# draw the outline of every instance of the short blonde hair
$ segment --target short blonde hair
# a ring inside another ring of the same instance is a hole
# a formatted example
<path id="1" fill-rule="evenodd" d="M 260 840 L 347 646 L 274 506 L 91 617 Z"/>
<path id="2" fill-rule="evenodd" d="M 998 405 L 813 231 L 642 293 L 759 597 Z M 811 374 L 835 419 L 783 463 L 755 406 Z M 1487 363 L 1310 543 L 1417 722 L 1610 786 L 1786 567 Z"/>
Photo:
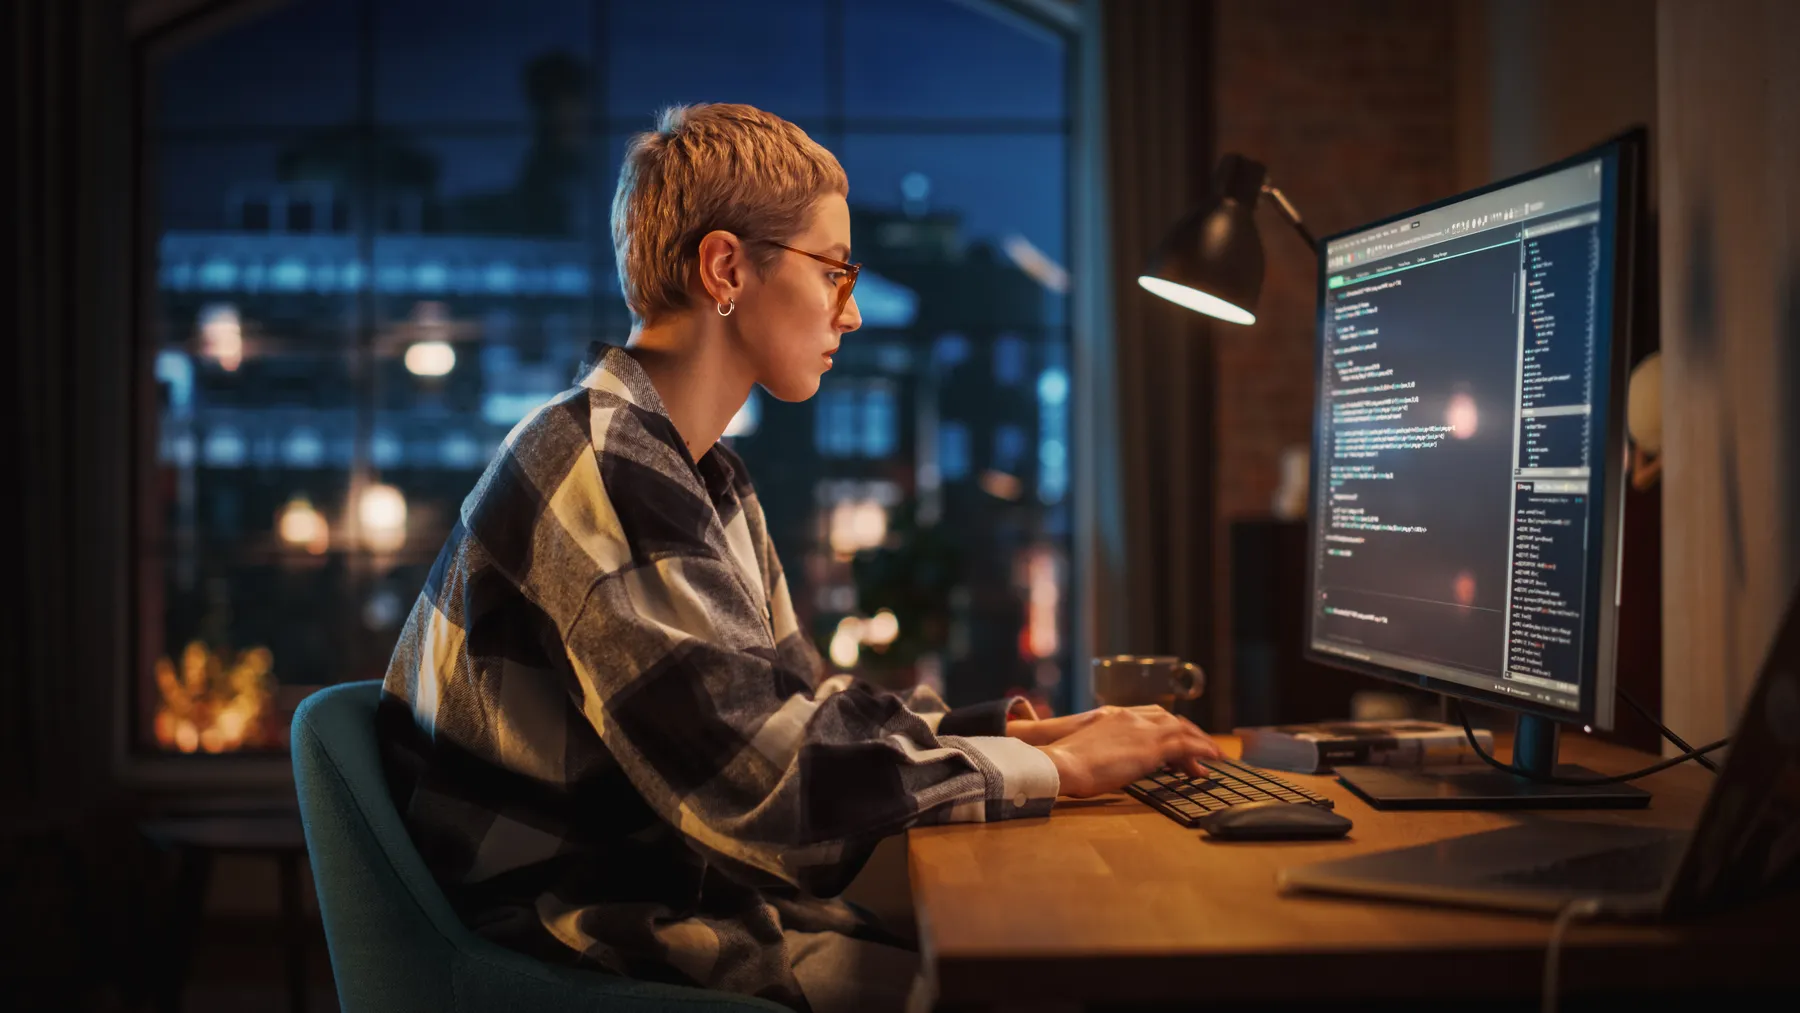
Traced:
<path id="1" fill-rule="evenodd" d="M 828 193 L 847 195 L 847 177 L 836 158 L 790 121 L 748 105 L 716 103 L 669 107 L 661 112 L 655 130 L 635 135 L 627 149 L 612 207 L 611 225 L 618 271 L 625 300 L 636 321 L 650 322 L 691 305 L 686 282 L 697 261 L 699 241 L 711 230 L 727 230 L 744 239 L 785 239 L 805 229 L 812 204 Z M 750 248 L 751 264 L 761 273 L 781 250 L 760 244 Z"/>

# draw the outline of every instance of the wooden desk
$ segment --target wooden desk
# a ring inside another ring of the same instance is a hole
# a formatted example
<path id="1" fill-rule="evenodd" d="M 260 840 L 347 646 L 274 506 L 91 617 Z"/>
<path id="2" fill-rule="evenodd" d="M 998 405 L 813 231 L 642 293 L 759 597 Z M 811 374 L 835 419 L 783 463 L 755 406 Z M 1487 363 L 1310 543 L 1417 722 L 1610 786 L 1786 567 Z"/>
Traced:
<path id="1" fill-rule="evenodd" d="M 1537 819 L 1581 819 L 1682 827 L 1693 825 L 1713 775 L 1689 763 L 1642 781 L 1655 794 L 1649 810 L 1558 815 L 1484 812 L 1377 812 L 1328 776 L 1285 775 L 1331 798 L 1356 825 L 1347 839 L 1327 842 L 1215 843 L 1123 795 L 1061 801 L 1048 819 L 916 829 L 909 834 L 909 867 L 924 952 L 935 964 L 941 1001 L 950 1006 L 1013 1005 L 1031 1010 L 1103 1001 L 1520 998 L 1538 995 L 1550 924 L 1542 918 L 1360 900 L 1280 895 L 1274 877 L 1284 867 L 1427 842 Z M 1561 991 L 1735 988 L 1800 991 L 1795 900 L 1781 897 L 1765 905 L 1687 926 L 1576 925 L 1566 941 Z M 1622 772 L 1652 761 L 1650 757 L 1578 735 L 1564 737 L 1563 758 L 1605 772 Z"/>

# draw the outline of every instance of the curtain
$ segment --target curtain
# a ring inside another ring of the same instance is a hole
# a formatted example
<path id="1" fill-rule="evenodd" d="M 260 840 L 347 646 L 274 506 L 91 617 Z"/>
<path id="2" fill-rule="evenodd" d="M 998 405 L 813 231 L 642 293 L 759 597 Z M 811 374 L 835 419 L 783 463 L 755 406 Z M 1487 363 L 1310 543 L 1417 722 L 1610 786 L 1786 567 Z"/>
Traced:
<path id="1" fill-rule="evenodd" d="M 38 994 L 62 1007 L 117 1005 L 139 974 L 148 934 L 136 919 L 153 874 L 111 779 L 128 658 L 129 510 L 132 214 L 131 67 L 124 0 L 12 0 L 3 12 L 8 92 L 0 117 L 8 154 L 0 155 L 0 191 L 5 201 L 7 260 L 0 275 L 0 311 L 6 314 L 0 365 L 11 391 L 4 404 L 8 460 L 0 505 L 8 596 L 0 643 L 0 908 L 24 932 L 0 954 L 0 973 L 13 1004 L 34 1009 Z"/>
<path id="2" fill-rule="evenodd" d="M 1214 156 L 1211 63 L 1212 4 L 1187 0 L 1139 0 L 1127 4 L 1087 0 L 1082 13 L 1095 40 L 1084 100 L 1101 124 L 1084 183 L 1097 194 L 1092 216 L 1078 212 L 1087 245 L 1108 254 L 1085 320 L 1091 332 L 1077 338 L 1089 384 L 1087 489 L 1093 529 L 1082 554 L 1092 597 L 1090 642 L 1095 653 L 1177 654 L 1215 671 L 1212 593 L 1215 563 L 1215 363 L 1206 318 L 1145 293 L 1135 280 L 1168 226 L 1207 195 Z M 1230 691 L 1213 684 L 1194 713 L 1205 719 Z M 1077 675 L 1085 687 L 1085 659 L 1079 659 Z"/>
<path id="3" fill-rule="evenodd" d="M 4 312 L 9 315 L 6 372 L 14 391 L 7 404 L 15 463 L 4 513 L 14 602 L 0 646 L 6 705 L 0 708 L 0 757 L 6 801 L 53 809 L 79 805 L 107 776 L 127 632 L 128 428 L 131 219 L 130 52 L 126 32 L 126 5 L 118 0 L 16 0 L 6 8 L 10 96 L 5 109 L 5 196 L 9 206 L 11 269 L 4 272 Z"/>

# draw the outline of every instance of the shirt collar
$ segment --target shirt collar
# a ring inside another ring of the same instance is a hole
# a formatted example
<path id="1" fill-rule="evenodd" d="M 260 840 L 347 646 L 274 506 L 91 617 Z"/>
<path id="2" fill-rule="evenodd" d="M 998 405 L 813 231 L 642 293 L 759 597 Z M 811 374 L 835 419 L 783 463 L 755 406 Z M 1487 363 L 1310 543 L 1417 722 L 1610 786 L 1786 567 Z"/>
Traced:
<path id="1" fill-rule="evenodd" d="M 589 389 L 605 391 L 621 398 L 643 410 L 656 414 L 669 422 L 669 433 L 677 449 L 686 457 L 687 452 L 661 398 L 640 363 L 623 347 L 597 341 L 590 343 L 587 361 L 591 364 L 580 378 L 579 385 Z M 695 465 L 709 492 L 717 499 L 734 487 L 736 472 L 720 444 L 715 444 Z"/>
<path id="2" fill-rule="evenodd" d="M 585 388 L 609 392 L 643 409 L 668 418 L 666 407 L 641 365 L 624 347 L 596 341 L 589 345 L 588 361 L 590 365 L 578 383 Z"/>

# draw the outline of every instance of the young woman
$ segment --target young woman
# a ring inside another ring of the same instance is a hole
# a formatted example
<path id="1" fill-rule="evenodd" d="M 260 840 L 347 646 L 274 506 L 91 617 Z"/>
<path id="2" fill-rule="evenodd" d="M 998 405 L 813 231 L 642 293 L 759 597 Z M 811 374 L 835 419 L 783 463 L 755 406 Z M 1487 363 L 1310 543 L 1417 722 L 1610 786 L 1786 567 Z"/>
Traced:
<path id="1" fill-rule="evenodd" d="M 409 619 L 386 677 L 382 729 L 385 756 L 413 838 L 465 919 L 492 939 L 552 959 L 579 960 L 626 975 L 765 996 L 800 1009 L 896 1010 L 928 1003 L 915 952 L 836 897 L 882 838 L 922 823 L 1046 816 L 1057 796 L 1109 792 L 1166 763 L 1195 770 L 1218 751 L 1199 729 L 1156 708 L 1110 709 L 1039 721 L 1022 699 L 948 711 L 929 689 L 898 695 L 826 671 L 797 622 L 781 566 L 743 462 L 717 439 L 755 384 L 784 401 L 811 397 L 845 337 L 859 327 L 845 175 L 835 158 L 789 122 L 746 105 L 675 107 L 629 147 L 613 207 L 613 234 L 623 291 L 637 324 L 626 347 L 600 347 L 578 384 L 518 424 L 469 497 Z"/>

